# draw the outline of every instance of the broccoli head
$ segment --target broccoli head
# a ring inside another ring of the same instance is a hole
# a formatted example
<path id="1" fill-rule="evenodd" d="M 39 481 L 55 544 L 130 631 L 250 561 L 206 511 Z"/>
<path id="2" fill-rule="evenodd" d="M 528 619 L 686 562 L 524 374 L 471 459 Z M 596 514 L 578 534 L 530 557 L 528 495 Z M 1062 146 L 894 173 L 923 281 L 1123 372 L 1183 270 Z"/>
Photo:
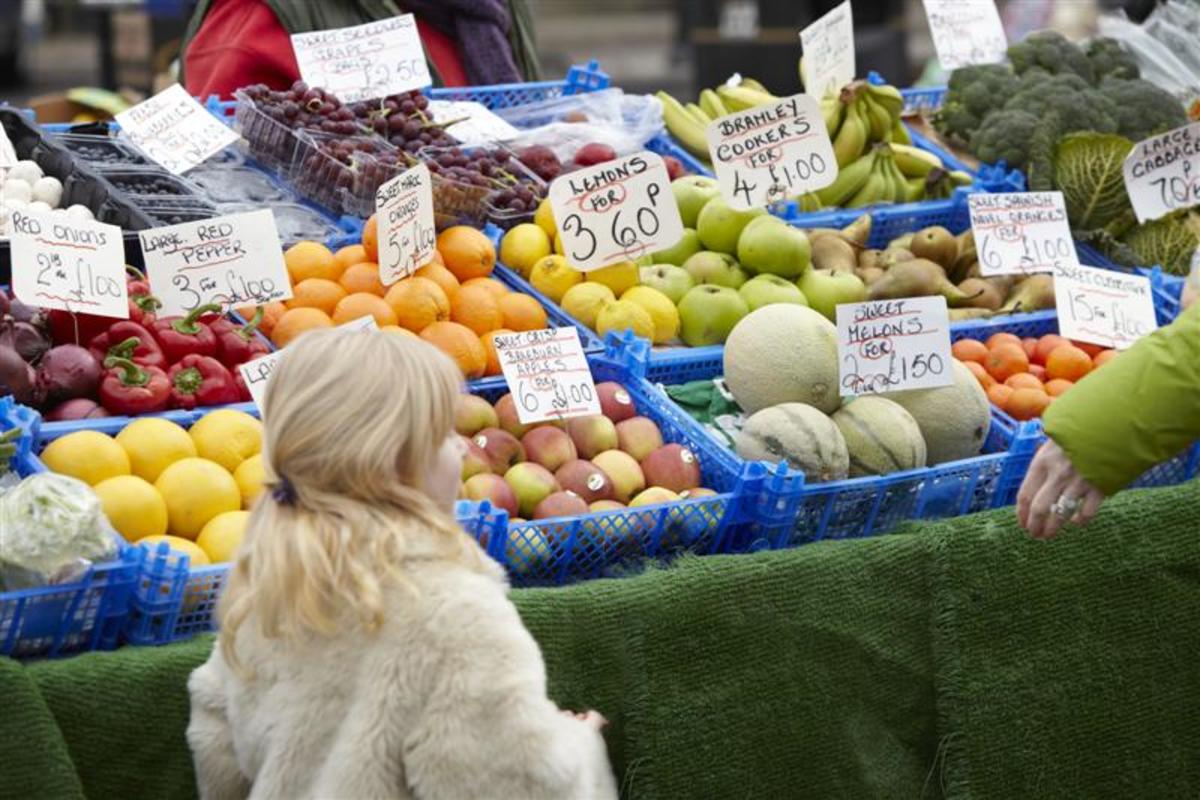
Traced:
<path id="1" fill-rule="evenodd" d="M 1106 77 L 1129 79 L 1140 78 L 1140 71 L 1136 59 L 1118 40 L 1108 37 L 1098 37 L 1088 43 L 1086 54 L 1093 67 L 1094 79 L 1098 81 Z"/>
<path id="2" fill-rule="evenodd" d="M 1004 106 L 1004 110 L 1022 110 L 1038 117 L 1044 117 L 1053 112 L 1057 113 L 1067 127 L 1061 132 L 1089 130 L 1105 133 L 1115 132 L 1117 128 L 1117 109 L 1115 104 L 1099 90 L 1090 87 L 1076 74 L 1060 74 L 1030 85 L 1014 94 Z"/>
<path id="3" fill-rule="evenodd" d="M 1108 78 L 1101 83 L 1099 91 L 1112 102 L 1116 110 L 1117 132 L 1135 142 L 1151 136 L 1186 124 L 1188 120 L 1183 106 L 1168 92 L 1151 83 L 1139 79 L 1127 80 Z"/>
<path id="4" fill-rule="evenodd" d="M 1054 75 L 1069 73 L 1078 75 L 1090 84 L 1094 81 L 1093 66 L 1082 49 L 1055 31 L 1038 31 L 1027 36 L 1022 41 L 1010 46 L 1007 51 L 1008 56 L 1016 73 L 1020 75 L 1033 68 L 1041 68 Z"/>
<path id="5" fill-rule="evenodd" d="M 942 108 L 934 119 L 934 125 L 941 134 L 962 143 L 967 143 L 987 115 L 994 110 L 998 110 L 1017 89 L 1018 80 L 1009 67 L 1003 64 L 970 65 L 956 70 L 951 75 Z"/>
<path id="6" fill-rule="evenodd" d="M 972 139 L 970 145 L 970 152 L 977 158 L 984 162 L 993 164 L 1002 160 L 1011 168 L 1023 169 L 1028 159 L 1028 148 L 1039 123 L 1039 117 L 1020 109 L 1004 109 L 990 113 Z"/>

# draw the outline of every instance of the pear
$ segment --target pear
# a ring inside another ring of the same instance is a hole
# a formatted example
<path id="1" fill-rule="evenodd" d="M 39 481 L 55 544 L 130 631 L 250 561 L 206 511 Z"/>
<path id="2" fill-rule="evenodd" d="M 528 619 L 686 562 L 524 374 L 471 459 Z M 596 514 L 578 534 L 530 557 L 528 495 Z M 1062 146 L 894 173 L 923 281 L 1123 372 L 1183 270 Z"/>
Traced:
<path id="1" fill-rule="evenodd" d="M 999 309 L 1000 313 L 1025 312 L 1052 309 L 1056 307 L 1053 276 L 1049 274 L 1037 274 L 1024 279 L 1014 286 L 1006 301 Z"/>
<path id="2" fill-rule="evenodd" d="M 841 230 L 841 235 L 846 239 L 856 244 L 861 247 L 866 247 L 870 238 L 872 226 L 872 217 L 868 214 L 863 214 L 850 224 Z"/>
<path id="3" fill-rule="evenodd" d="M 959 283 L 958 288 L 970 298 L 962 304 L 966 307 L 996 310 L 1003 304 L 1005 295 L 997 286 L 986 279 L 980 278 L 969 278 Z"/>
<path id="4" fill-rule="evenodd" d="M 826 269 L 836 272 L 852 272 L 859 263 L 855 247 L 848 241 L 840 236 L 826 235 L 817 238 L 811 245 L 813 267 L 820 269 Z"/>
<path id="5" fill-rule="evenodd" d="M 811 262 L 811 248 L 808 237 L 800 230 L 773 216 L 762 216 L 750 221 L 741 232 L 737 245 L 737 259 L 746 267 L 756 272 L 775 275 L 785 278 L 794 279 L 808 270 Z"/>
<path id="6" fill-rule="evenodd" d="M 943 267 L 931 261 L 919 258 L 894 265 L 885 276 L 874 283 L 869 289 L 869 298 L 873 300 L 940 295 L 946 298 L 948 305 L 952 307 L 963 305 L 970 297 L 947 280 Z"/>
<path id="7" fill-rule="evenodd" d="M 672 247 L 650 254 L 648 264 L 671 264 L 680 266 L 692 255 L 704 249 L 695 229 L 685 228 L 682 236 Z"/>
<path id="8" fill-rule="evenodd" d="M 952 308 L 948 310 L 949 321 L 954 322 L 988 318 L 994 316 L 995 312 L 987 309 L 966 307 L 968 308 Z"/>
<path id="9" fill-rule="evenodd" d="M 881 278 L 886 274 L 886 270 L 878 267 L 860 267 L 854 270 L 854 274 L 858 276 L 863 281 L 865 285 L 870 286 Z"/>
<path id="10" fill-rule="evenodd" d="M 972 229 L 968 229 L 956 237 L 957 245 L 957 255 L 953 263 L 947 270 L 948 275 L 951 279 L 960 281 L 969 277 L 966 273 L 972 263 L 977 263 L 977 254 L 975 241 Z"/>
<path id="11" fill-rule="evenodd" d="M 820 313 L 831 321 L 836 322 L 836 305 L 861 302 L 867 299 L 868 289 L 862 280 L 853 273 L 834 273 L 828 270 L 811 269 L 797 283 L 812 309 Z"/>
<path id="12" fill-rule="evenodd" d="M 930 226 L 914 233 L 909 249 L 915 257 L 932 261 L 948 270 L 952 267 L 958 256 L 958 241 L 950 231 L 941 226 Z"/>
<path id="13" fill-rule="evenodd" d="M 885 248 L 881 257 L 879 266 L 884 269 L 888 269 L 896 264 L 911 260 L 915 258 L 914 254 L 910 251 L 904 248 L 894 247 Z"/>
<path id="14" fill-rule="evenodd" d="M 893 239 L 887 244 L 887 249 L 900 248 L 908 250 L 914 237 L 914 233 L 907 233 Z"/>
<path id="15" fill-rule="evenodd" d="M 857 258 L 857 267 L 862 269 L 873 268 L 884 269 L 882 261 L 884 255 L 884 251 L 879 249 L 864 249 L 859 251 Z M 814 254 L 814 263 L 816 263 L 816 259 Z"/>
<path id="16" fill-rule="evenodd" d="M 699 213 L 695 228 L 704 247 L 709 250 L 732 254 L 736 252 L 739 237 L 746 226 L 754 219 L 766 215 L 765 209 L 761 208 L 739 211 L 730 207 L 723 197 L 718 195 L 710 199 L 703 207 Z"/>

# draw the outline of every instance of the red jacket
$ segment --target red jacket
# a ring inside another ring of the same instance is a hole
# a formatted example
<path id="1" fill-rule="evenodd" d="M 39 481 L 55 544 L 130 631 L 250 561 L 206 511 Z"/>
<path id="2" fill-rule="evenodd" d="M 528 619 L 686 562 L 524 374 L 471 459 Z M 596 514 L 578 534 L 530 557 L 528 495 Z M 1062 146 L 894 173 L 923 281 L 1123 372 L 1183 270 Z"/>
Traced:
<path id="1" fill-rule="evenodd" d="M 203 98 L 213 94 L 229 99 L 236 88 L 261 82 L 275 89 L 288 88 L 300 75 L 288 34 L 268 6 L 259 0 L 215 0 L 184 55 L 186 88 L 191 95 Z M 426 54 L 440 74 L 445 86 L 467 86 L 465 72 L 454 41 L 418 18 L 417 23 Z"/>

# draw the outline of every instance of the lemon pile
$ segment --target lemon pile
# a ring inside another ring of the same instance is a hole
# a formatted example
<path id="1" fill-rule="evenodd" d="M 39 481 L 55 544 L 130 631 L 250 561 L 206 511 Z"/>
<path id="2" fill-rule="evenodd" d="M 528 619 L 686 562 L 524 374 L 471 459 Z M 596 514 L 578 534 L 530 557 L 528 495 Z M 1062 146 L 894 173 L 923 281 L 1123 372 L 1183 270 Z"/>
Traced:
<path id="1" fill-rule="evenodd" d="M 637 335 L 659 344 L 667 344 L 677 338 L 681 323 L 676 304 L 658 289 L 640 285 L 639 266 L 630 260 L 584 273 L 575 268 L 565 256 L 548 200 L 543 200 L 536 211 L 534 222 L 517 225 L 508 231 L 502 240 L 499 256 L 501 262 L 522 275 L 541 293 L 562 307 L 565 312 L 602 336 L 611 331 L 631 330 Z"/>
<path id="2" fill-rule="evenodd" d="M 173 550 L 188 555 L 193 566 L 231 561 L 242 540 L 251 506 L 262 490 L 264 475 L 261 452 L 262 422 L 238 410 L 220 410 L 207 413 L 188 430 L 163 418 L 142 418 L 131 423 L 115 437 L 95 431 L 78 431 L 52 441 L 40 455 L 48 469 L 83 480 L 93 488 L 111 525 L 129 542 L 152 544 L 165 540 Z"/>

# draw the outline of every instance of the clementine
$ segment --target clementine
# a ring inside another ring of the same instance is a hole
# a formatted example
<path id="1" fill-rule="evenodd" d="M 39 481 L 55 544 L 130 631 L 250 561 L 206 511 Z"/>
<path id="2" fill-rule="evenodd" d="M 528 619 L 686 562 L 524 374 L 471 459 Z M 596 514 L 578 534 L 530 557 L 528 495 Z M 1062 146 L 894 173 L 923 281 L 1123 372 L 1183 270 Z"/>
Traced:
<path id="1" fill-rule="evenodd" d="M 999 409 L 1004 410 L 1009 399 L 1015 390 L 1013 388 L 1001 383 L 997 383 L 987 389 L 986 393 L 990 402 Z"/>
<path id="2" fill-rule="evenodd" d="M 985 343 L 989 350 L 994 349 L 1001 344 L 1010 344 L 1022 347 L 1020 338 L 1013 334 L 1005 332 L 998 332 L 989 337 Z"/>
<path id="3" fill-rule="evenodd" d="M 984 366 L 991 375 L 998 381 L 1002 382 L 1012 375 L 1028 371 L 1029 365 L 1028 359 L 1023 348 L 1018 341 L 1016 344 L 1000 342 L 991 348 Z"/>
<path id="4" fill-rule="evenodd" d="M 1008 398 L 1005 409 L 1010 416 L 1020 421 L 1030 420 L 1041 416 L 1050 403 L 1052 398 L 1047 393 L 1040 389 L 1026 388 L 1018 388 L 1013 391 L 1012 395 Z"/>
<path id="5" fill-rule="evenodd" d="M 502 375 L 503 373 L 494 341 L 494 336 L 498 334 L 510 334 L 516 331 L 501 328 L 484 334 L 479 337 L 482 344 L 485 350 L 487 362 L 484 374 L 486 376 Z"/>
<path id="6" fill-rule="evenodd" d="M 1052 379 L 1059 378 L 1073 381 L 1077 381 L 1089 373 L 1093 367 L 1092 359 L 1083 349 L 1071 344 L 1063 344 L 1050 353 L 1046 363 L 1047 376 Z"/>
<path id="7" fill-rule="evenodd" d="M 1047 334 L 1040 337 L 1034 354 L 1031 358 L 1032 362 L 1044 366 L 1047 358 L 1052 351 L 1060 345 L 1068 343 L 1068 340 L 1057 334 Z"/>
<path id="8" fill-rule="evenodd" d="M 975 361 L 964 361 L 963 364 L 976 378 L 982 387 L 986 390 L 997 383 L 997 382 L 986 370 L 981 364 Z"/>
<path id="9" fill-rule="evenodd" d="M 975 362 L 983 364 L 989 351 L 985 344 L 975 339 L 962 339 L 953 344 L 951 350 L 953 356 L 960 361 L 964 362 Z"/>
<path id="10" fill-rule="evenodd" d="M 1097 354 L 1093 358 L 1093 365 L 1095 369 L 1113 360 L 1120 352 L 1114 349 L 1109 350 L 1104 350 Z"/>
<path id="11" fill-rule="evenodd" d="M 1052 397 L 1060 396 L 1075 384 L 1071 381 L 1067 380 L 1061 379 L 1053 379 L 1045 383 L 1045 389 L 1048 395 Z"/>
<path id="12" fill-rule="evenodd" d="M 1029 373 L 1018 373 L 1008 377 L 1004 382 L 1004 384 L 1014 389 L 1025 388 L 1044 390 L 1044 386 L 1041 380 Z"/>

